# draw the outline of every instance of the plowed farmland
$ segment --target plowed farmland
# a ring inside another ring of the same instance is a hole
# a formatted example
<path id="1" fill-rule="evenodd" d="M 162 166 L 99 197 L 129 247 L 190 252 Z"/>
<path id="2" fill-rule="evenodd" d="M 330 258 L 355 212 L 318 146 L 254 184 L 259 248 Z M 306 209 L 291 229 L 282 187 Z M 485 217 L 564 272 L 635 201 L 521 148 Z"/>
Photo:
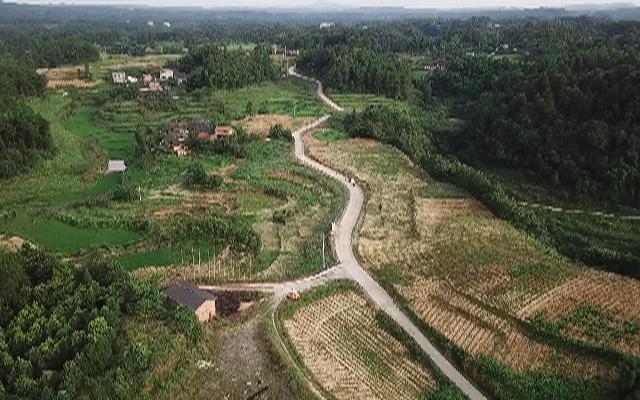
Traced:
<path id="1" fill-rule="evenodd" d="M 419 399 L 424 392 L 435 390 L 436 381 L 432 373 L 412 359 L 403 345 L 377 325 L 375 312 L 361 295 L 352 290 L 346 290 L 323 297 L 304 306 L 284 320 L 284 327 L 304 365 L 323 388 L 337 399 Z"/>
<path id="2" fill-rule="evenodd" d="M 310 153 L 316 158 L 361 180 L 367 192 L 366 206 L 355 248 L 364 265 L 386 286 L 403 298 L 415 316 L 473 358 L 488 357 L 521 374 L 533 372 L 602 382 L 605 387 L 615 378 L 615 361 L 597 356 L 589 351 L 569 350 L 559 343 L 577 343 L 585 349 L 604 348 L 618 354 L 640 355 L 640 296 L 640 282 L 574 264 L 545 248 L 507 223 L 496 218 L 478 202 L 455 187 L 434 181 L 413 166 L 400 152 L 372 141 L 357 139 L 324 142 L 307 134 L 305 141 Z M 540 325 L 552 334 L 539 338 Z"/>

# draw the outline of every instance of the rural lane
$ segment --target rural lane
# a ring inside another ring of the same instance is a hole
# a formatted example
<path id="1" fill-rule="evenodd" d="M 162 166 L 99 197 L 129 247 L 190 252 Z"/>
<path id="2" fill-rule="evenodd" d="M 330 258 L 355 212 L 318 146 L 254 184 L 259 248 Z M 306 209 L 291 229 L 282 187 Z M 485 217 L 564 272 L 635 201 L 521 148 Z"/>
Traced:
<path id="1" fill-rule="evenodd" d="M 358 283 L 373 302 L 409 334 L 442 372 L 472 400 L 483 400 L 487 398 L 469 382 L 435 347 L 422 333 L 418 328 L 398 307 L 389 295 L 366 271 L 359 263 L 352 250 L 352 239 L 364 202 L 364 194 L 359 185 L 350 183 L 347 177 L 332 169 L 308 157 L 305 153 L 302 135 L 318 127 L 329 119 L 331 115 L 325 115 L 313 123 L 302 128 L 293 133 L 295 144 L 295 155 L 300 162 L 322 172 L 327 175 L 341 182 L 349 191 L 349 201 L 341 218 L 337 223 L 334 232 L 334 243 L 339 264 L 336 268 L 342 268 L 351 279 Z M 328 98 L 323 92 L 321 83 L 317 80 L 299 75 L 292 67 L 289 71 L 290 75 L 315 82 L 317 86 L 318 97 L 333 110 L 342 111 L 344 110 Z"/>

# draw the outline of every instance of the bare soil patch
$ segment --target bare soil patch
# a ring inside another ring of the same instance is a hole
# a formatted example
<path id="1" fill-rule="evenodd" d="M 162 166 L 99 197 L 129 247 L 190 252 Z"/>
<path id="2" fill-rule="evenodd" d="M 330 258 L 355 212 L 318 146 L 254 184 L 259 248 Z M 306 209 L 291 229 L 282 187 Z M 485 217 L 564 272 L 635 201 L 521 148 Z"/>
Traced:
<path id="1" fill-rule="evenodd" d="M 23 244 L 27 243 L 27 241 L 17 236 L 12 236 L 10 237 L 0 233 L 0 247 L 8 250 L 11 252 L 17 252 L 21 248 Z"/>
<path id="2" fill-rule="evenodd" d="M 37 74 L 44 75 L 47 79 L 47 89 L 54 89 L 62 87 L 89 88 L 94 88 L 101 82 L 97 80 L 90 80 L 80 79 L 78 71 L 84 71 L 84 66 L 73 66 L 71 67 L 65 67 L 46 69 L 37 69 Z"/>

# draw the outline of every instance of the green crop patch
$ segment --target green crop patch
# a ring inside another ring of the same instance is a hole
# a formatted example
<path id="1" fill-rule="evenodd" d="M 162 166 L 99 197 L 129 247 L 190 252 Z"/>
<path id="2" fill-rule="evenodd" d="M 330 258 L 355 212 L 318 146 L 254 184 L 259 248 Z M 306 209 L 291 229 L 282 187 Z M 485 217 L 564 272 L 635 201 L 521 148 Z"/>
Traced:
<path id="1" fill-rule="evenodd" d="M 248 213 L 246 214 L 256 213 L 265 209 L 268 209 L 273 207 L 280 203 L 280 202 L 277 198 L 259 193 L 246 193 L 240 195 L 236 198 L 235 207 L 236 211 L 240 213 Z"/>
<path id="2" fill-rule="evenodd" d="M 387 264 L 379 269 L 374 270 L 374 273 L 378 281 L 380 281 L 384 285 L 398 285 L 406 283 L 407 279 L 403 276 L 393 264 Z"/>
<path id="3" fill-rule="evenodd" d="M 338 93 L 330 95 L 331 99 L 333 100 L 347 111 L 355 110 L 357 112 L 363 111 L 366 107 L 376 105 L 385 105 L 400 108 L 406 108 L 410 105 L 406 102 L 396 100 L 380 96 L 369 94 L 347 94 Z"/>
<path id="4" fill-rule="evenodd" d="M 28 239 L 38 245 L 65 254 L 72 254 L 104 246 L 120 246 L 134 242 L 140 238 L 139 234 L 125 229 L 99 228 L 85 228 L 73 226 L 56 219 L 37 216 L 29 216 L 26 212 L 16 213 L 15 218 L 7 218 L 0 220 L 0 229 Z"/>
<path id="5" fill-rule="evenodd" d="M 125 133 L 118 133 L 105 128 L 97 124 L 96 119 L 96 110 L 92 108 L 83 108 L 71 119 L 65 125 L 68 130 L 74 134 L 84 139 L 92 141 L 98 145 L 107 155 L 111 159 L 124 159 L 131 155 L 134 144 L 134 139 L 133 135 Z"/>
<path id="6" fill-rule="evenodd" d="M 542 271 L 546 268 L 544 264 L 540 263 L 530 263 L 526 264 L 520 265 L 513 268 L 509 271 L 509 275 L 513 278 L 524 278 L 532 276 Z"/>
<path id="7" fill-rule="evenodd" d="M 348 136 L 344 132 L 334 129 L 324 129 L 319 131 L 314 134 L 314 137 L 319 140 L 331 142 L 344 139 Z"/>

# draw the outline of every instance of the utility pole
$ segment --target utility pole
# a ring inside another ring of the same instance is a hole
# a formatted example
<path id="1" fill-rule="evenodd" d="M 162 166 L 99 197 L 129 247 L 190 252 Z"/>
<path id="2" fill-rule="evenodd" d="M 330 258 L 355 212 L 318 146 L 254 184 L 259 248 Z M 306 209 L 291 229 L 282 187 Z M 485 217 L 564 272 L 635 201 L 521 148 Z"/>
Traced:
<path id="1" fill-rule="evenodd" d="M 325 254 L 325 237 L 323 234 L 322 249 L 322 256 L 323 270 L 326 269 Z"/>

